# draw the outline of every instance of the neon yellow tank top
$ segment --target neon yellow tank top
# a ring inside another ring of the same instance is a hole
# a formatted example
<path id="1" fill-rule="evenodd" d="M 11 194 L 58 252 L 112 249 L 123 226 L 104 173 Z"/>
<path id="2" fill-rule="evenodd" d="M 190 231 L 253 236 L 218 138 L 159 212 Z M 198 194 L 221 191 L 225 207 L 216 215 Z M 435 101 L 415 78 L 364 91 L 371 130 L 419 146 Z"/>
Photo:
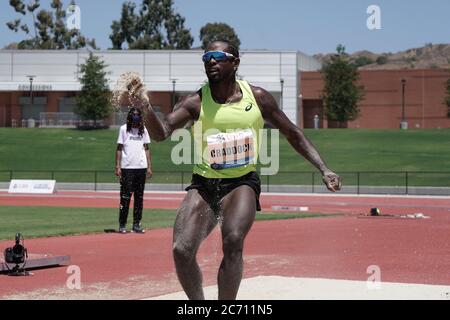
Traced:
<path id="1" fill-rule="evenodd" d="M 239 102 L 226 104 L 218 104 L 213 100 L 209 84 L 202 87 L 202 100 L 199 118 L 192 127 L 194 142 L 195 166 L 193 172 L 207 178 L 234 178 L 242 176 L 252 171 L 256 171 L 256 166 L 259 150 L 259 135 L 264 125 L 264 121 L 261 113 L 249 84 L 245 81 L 237 80 L 242 92 L 243 96 Z"/>

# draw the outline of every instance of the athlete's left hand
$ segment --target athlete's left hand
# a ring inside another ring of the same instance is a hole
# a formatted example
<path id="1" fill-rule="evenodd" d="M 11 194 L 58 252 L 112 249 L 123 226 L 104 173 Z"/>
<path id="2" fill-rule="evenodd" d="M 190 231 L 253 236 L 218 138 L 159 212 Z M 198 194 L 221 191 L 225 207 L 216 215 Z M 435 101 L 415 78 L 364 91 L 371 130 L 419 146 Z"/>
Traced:
<path id="1" fill-rule="evenodd" d="M 323 172 L 323 175 L 322 179 L 324 183 L 329 191 L 335 192 L 340 190 L 342 185 L 342 180 L 340 176 L 329 170 Z"/>

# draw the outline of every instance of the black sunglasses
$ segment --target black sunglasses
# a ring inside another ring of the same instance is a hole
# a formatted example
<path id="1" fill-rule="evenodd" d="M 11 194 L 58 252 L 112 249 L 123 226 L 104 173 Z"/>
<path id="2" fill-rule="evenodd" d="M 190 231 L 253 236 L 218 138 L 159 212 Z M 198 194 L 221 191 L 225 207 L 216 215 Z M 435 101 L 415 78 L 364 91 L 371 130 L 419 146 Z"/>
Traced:
<path id="1" fill-rule="evenodd" d="M 210 62 L 212 58 L 213 59 L 218 62 L 220 61 L 224 61 L 228 59 L 229 58 L 235 58 L 235 56 L 227 52 L 219 51 L 209 51 L 205 53 L 204 54 L 202 57 L 203 62 L 206 63 Z"/>

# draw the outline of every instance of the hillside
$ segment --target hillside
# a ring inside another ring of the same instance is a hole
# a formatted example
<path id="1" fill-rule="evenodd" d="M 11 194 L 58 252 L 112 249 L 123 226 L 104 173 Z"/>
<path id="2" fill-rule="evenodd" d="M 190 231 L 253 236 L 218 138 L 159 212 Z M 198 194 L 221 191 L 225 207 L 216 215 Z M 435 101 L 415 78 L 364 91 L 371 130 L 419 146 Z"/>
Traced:
<path id="1" fill-rule="evenodd" d="M 450 68 L 450 44 L 430 44 L 425 45 L 424 47 L 410 49 L 394 53 L 375 53 L 368 51 L 360 51 L 349 54 L 350 59 L 356 64 L 358 65 L 360 70 L 387 70 L 410 69 L 448 68 Z M 313 56 L 322 63 L 326 63 L 333 54 L 317 54 Z"/>

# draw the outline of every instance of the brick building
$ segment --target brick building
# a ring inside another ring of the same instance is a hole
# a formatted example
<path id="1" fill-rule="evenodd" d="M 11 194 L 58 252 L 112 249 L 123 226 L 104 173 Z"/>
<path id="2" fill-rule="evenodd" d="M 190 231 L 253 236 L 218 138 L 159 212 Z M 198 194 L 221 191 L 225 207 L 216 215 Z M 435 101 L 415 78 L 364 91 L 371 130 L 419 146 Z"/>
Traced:
<path id="1" fill-rule="evenodd" d="M 444 102 L 446 91 L 446 83 L 450 76 L 450 70 L 438 69 L 427 69 L 425 70 L 370 70 L 360 71 L 360 84 L 364 86 L 364 99 L 359 103 L 360 115 L 356 120 L 348 122 L 347 128 L 371 128 L 394 129 L 399 128 L 403 109 L 402 79 L 406 80 L 405 85 L 404 114 L 409 128 L 423 128 L 427 129 L 434 128 L 450 128 L 450 119 L 447 115 L 447 108 Z M 323 118 L 322 101 L 320 97 L 323 86 L 323 80 L 320 72 L 301 72 L 301 104 L 298 110 L 302 110 L 304 127 L 309 128 L 314 128 L 314 116 L 319 114 L 320 122 L 320 127 L 334 127 L 333 123 L 329 123 Z"/>

